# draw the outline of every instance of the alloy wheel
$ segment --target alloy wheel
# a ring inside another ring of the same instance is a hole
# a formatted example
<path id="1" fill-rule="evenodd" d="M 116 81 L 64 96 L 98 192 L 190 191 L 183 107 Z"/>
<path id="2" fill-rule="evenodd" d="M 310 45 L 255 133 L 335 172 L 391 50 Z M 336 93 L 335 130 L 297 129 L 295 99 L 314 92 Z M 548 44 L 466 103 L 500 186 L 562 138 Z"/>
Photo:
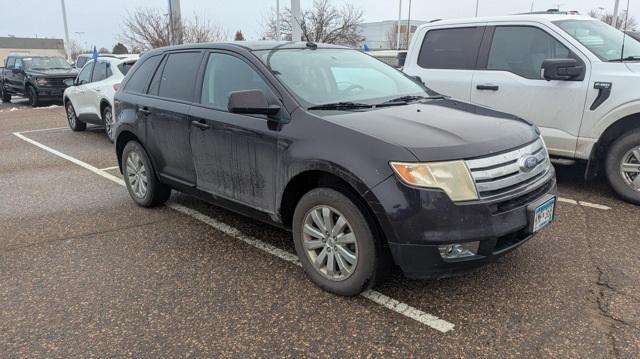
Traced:
<path id="1" fill-rule="evenodd" d="M 68 121 L 69 124 L 72 129 L 75 128 L 76 124 L 76 115 L 72 104 L 69 102 L 66 109 Z"/>
<path id="2" fill-rule="evenodd" d="M 328 279 L 335 281 L 341 281 L 347 279 L 354 271 L 358 262 L 358 252 L 355 234 L 352 229 L 346 217 L 330 206 L 322 205 L 311 209 L 305 216 L 302 236 L 304 249 L 315 270 Z"/>
<path id="3" fill-rule="evenodd" d="M 142 159 L 138 153 L 134 152 L 130 152 L 127 158 L 126 165 L 126 173 L 127 179 L 131 189 L 135 196 L 141 199 L 144 198 L 147 192 L 148 184 L 148 178 L 146 168 Z"/>
<path id="4" fill-rule="evenodd" d="M 104 112 L 104 114 L 105 130 L 107 135 L 110 140 L 113 140 L 113 124 L 114 126 L 112 112 L 109 110 Z"/>
<path id="5" fill-rule="evenodd" d="M 625 183 L 629 186 L 636 191 L 640 191 L 640 147 L 636 147 L 627 152 L 622 158 L 620 166 L 620 173 Z"/>

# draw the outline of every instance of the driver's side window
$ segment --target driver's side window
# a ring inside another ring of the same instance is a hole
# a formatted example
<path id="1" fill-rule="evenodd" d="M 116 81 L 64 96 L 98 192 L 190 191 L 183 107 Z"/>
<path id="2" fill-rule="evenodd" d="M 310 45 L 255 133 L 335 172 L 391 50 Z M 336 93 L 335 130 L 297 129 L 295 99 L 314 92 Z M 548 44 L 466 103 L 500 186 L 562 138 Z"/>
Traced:
<path id="1" fill-rule="evenodd" d="M 23 69 L 23 64 L 22 59 L 18 58 L 15 61 L 14 68 L 17 69 Z"/>
<path id="2" fill-rule="evenodd" d="M 82 85 L 90 82 L 91 75 L 91 71 L 93 67 L 93 63 L 92 63 L 83 67 L 83 68 L 79 74 L 77 80 L 77 84 Z"/>

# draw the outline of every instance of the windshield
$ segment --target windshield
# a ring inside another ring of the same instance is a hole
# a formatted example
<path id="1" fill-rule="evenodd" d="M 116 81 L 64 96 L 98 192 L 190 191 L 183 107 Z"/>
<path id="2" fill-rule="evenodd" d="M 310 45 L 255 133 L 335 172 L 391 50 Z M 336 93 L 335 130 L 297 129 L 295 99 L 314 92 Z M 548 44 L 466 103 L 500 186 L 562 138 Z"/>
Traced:
<path id="1" fill-rule="evenodd" d="M 625 36 L 622 32 L 600 21 L 594 20 L 564 20 L 553 22 L 559 27 L 586 47 L 603 61 L 617 61 L 628 58 L 632 59 L 636 57 L 640 58 L 640 42 L 629 36 Z M 624 37 L 624 54 L 622 53 L 623 41 Z"/>
<path id="2" fill-rule="evenodd" d="M 30 58 L 23 58 L 24 65 L 26 69 L 38 70 L 45 69 L 70 69 L 71 67 L 65 59 L 61 57 L 34 57 Z"/>
<path id="3" fill-rule="evenodd" d="M 307 107 L 339 102 L 348 103 L 375 104 L 402 96 L 429 96 L 424 88 L 397 70 L 372 57 L 355 50 L 343 49 L 283 49 L 281 50 L 262 50 L 254 52 L 296 97 Z"/>

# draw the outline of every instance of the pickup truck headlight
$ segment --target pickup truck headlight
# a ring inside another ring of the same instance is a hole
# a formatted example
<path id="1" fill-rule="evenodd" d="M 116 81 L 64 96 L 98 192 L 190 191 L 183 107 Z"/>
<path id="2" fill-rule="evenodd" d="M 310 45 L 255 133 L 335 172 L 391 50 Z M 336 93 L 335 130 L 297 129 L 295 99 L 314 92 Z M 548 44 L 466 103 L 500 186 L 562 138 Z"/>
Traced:
<path id="1" fill-rule="evenodd" d="M 48 84 L 48 80 L 43 78 L 35 78 L 34 80 L 38 86 L 46 86 Z"/>
<path id="2" fill-rule="evenodd" d="M 479 199 L 474 182 L 468 169 L 463 161 L 448 161 L 446 162 L 418 163 L 412 163 L 390 162 L 391 166 L 397 175 L 407 184 L 419 187 L 434 188 L 441 189 L 450 197 L 452 201 L 466 201 Z"/>

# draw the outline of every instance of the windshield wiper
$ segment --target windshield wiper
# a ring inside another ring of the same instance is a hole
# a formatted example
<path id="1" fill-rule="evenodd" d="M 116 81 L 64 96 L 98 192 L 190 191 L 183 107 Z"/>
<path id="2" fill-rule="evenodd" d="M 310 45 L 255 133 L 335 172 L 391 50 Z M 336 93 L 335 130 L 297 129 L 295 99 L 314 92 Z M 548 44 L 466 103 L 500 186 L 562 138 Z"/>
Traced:
<path id="1" fill-rule="evenodd" d="M 446 98 L 442 95 L 436 96 L 432 96 L 426 97 L 428 96 L 414 95 L 410 95 L 408 96 L 403 96 L 386 101 L 382 103 L 375 105 L 378 107 L 383 106 L 387 106 L 404 105 L 413 102 L 423 100 L 441 99 Z"/>
<path id="2" fill-rule="evenodd" d="M 616 62 L 633 61 L 640 61 L 640 56 L 627 56 L 627 57 L 619 59 L 613 59 L 607 61 L 609 62 Z"/>
<path id="3" fill-rule="evenodd" d="M 372 105 L 362 103 L 346 102 L 337 102 L 335 103 L 331 103 L 318 105 L 309 107 L 308 110 L 345 110 L 352 109 L 367 108 L 371 108 L 374 106 Z"/>

